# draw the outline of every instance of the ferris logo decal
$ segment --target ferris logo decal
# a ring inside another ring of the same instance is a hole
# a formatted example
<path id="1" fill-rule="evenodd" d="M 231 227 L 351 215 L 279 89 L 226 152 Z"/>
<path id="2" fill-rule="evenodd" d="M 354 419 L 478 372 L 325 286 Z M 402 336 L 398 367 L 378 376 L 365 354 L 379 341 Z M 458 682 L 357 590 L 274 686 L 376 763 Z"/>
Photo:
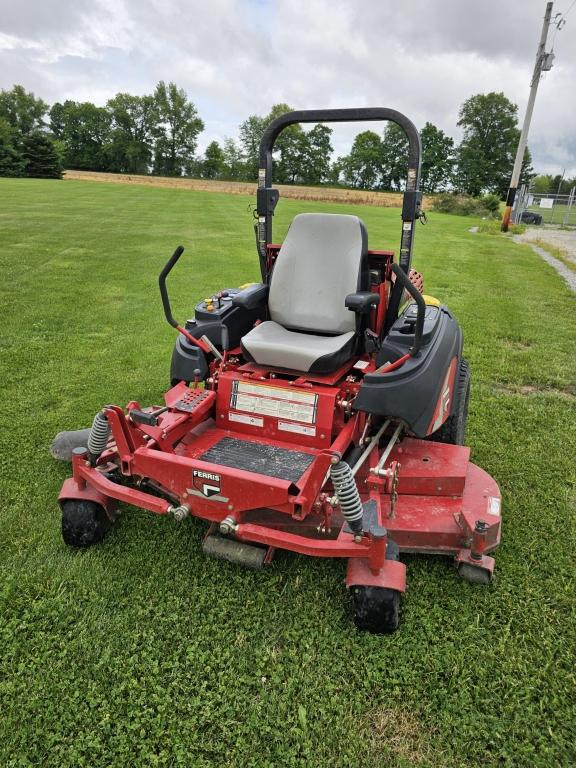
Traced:
<path id="1" fill-rule="evenodd" d="M 201 492 L 203 496 L 209 497 L 214 496 L 220 493 L 220 475 L 215 474 L 198 470 L 193 470 L 193 484 L 195 488 Z"/>

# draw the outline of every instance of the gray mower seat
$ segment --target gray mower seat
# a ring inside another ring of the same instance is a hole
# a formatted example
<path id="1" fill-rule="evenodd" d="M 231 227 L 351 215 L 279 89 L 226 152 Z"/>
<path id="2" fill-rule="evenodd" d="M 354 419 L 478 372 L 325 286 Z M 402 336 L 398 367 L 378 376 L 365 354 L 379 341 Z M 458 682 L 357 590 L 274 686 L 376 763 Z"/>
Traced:
<path id="1" fill-rule="evenodd" d="M 345 305 L 346 295 L 367 289 L 367 234 L 363 223 L 357 216 L 329 214 L 300 214 L 295 217 L 280 250 L 271 276 L 268 303 L 270 320 L 260 324 L 242 338 L 241 343 L 246 358 L 260 365 L 313 373 L 330 373 L 345 363 L 354 355 L 357 329 L 357 317 Z"/>

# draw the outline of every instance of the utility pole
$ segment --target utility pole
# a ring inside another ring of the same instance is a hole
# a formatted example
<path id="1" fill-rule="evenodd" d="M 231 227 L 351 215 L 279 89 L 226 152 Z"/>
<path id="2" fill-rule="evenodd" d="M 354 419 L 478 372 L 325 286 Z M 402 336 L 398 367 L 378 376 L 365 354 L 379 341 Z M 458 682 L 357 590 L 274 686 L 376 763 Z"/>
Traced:
<path id="1" fill-rule="evenodd" d="M 506 201 L 506 205 L 501 224 L 501 231 L 507 232 L 513 205 L 519 181 L 535 100 L 542 71 L 549 71 L 552 67 L 554 53 L 545 53 L 545 48 L 551 17 L 553 2 L 547 2 L 546 10 L 531 83 L 531 88 L 514 164 L 511 180 Z"/>

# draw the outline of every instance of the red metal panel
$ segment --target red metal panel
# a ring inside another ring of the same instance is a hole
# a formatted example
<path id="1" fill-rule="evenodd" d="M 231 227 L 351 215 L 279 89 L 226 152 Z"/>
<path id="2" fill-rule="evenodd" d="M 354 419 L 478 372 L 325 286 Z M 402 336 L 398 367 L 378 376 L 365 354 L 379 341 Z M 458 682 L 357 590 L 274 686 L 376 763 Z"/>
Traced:
<path id="1" fill-rule="evenodd" d="M 353 558 L 360 557 L 367 558 L 370 552 L 369 539 L 363 539 L 361 543 L 355 543 L 354 538 L 351 534 L 341 532 L 337 539 L 315 539 L 292 533 L 269 528 L 265 526 L 252 523 L 240 523 L 235 531 L 235 535 L 239 540 L 263 544 L 296 552 L 300 554 L 321 557 L 348 557 Z"/>
<path id="2" fill-rule="evenodd" d="M 332 441 L 332 433 L 336 398 L 340 390 L 334 387 L 291 387 L 286 380 L 276 379 L 261 380 L 243 377 L 236 372 L 226 372 L 219 377 L 216 407 L 216 422 L 218 427 L 249 435 L 274 439 L 297 446 L 321 448 L 329 447 Z M 256 394 L 247 396 L 260 410 L 249 411 L 246 406 L 241 405 L 240 397 L 234 390 L 242 387 L 252 387 Z M 294 415 L 277 417 L 263 413 L 267 405 L 282 407 L 289 406 L 294 408 Z M 304 409 L 311 412 L 310 420 L 297 420 L 296 415 L 298 406 L 297 397 L 307 397 L 312 405 L 304 404 Z M 276 391 L 278 396 L 274 397 Z"/>
<path id="3" fill-rule="evenodd" d="M 461 496 L 464 490 L 469 460 L 470 451 L 468 447 L 451 445 L 409 438 L 405 438 L 392 452 L 390 461 L 398 461 L 400 465 L 398 494 L 410 494 L 440 496 Z"/>
<path id="4" fill-rule="evenodd" d="M 347 588 L 355 586 L 373 586 L 394 589 L 401 592 L 406 592 L 406 566 L 399 561 L 385 560 L 384 565 L 378 573 L 374 574 L 370 569 L 368 560 L 364 558 L 353 557 L 348 560 L 346 583 Z"/>
<path id="5" fill-rule="evenodd" d="M 95 488 L 85 484 L 84 487 L 80 487 L 72 477 L 65 480 L 58 497 L 61 506 L 64 501 L 71 500 L 81 500 L 92 501 L 104 507 L 109 517 L 113 518 L 113 513 L 117 506 L 112 499 Z"/>
<path id="6" fill-rule="evenodd" d="M 140 449 L 135 454 L 133 464 L 133 473 L 154 479 L 170 492 L 178 497 L 182 503 L 189 505 L 193 515 L 216 521 L 222 520 L 229 513 L 266 506 L 283 506 L 289 503 L 289 489 L 292 484 L 288 481 L 185 457 L 147 449 Z M 194 481 L 194 470 L 212 475 L 218 478 L 213 484 L 219 488 L 218 493 L 207 497 Z"/>

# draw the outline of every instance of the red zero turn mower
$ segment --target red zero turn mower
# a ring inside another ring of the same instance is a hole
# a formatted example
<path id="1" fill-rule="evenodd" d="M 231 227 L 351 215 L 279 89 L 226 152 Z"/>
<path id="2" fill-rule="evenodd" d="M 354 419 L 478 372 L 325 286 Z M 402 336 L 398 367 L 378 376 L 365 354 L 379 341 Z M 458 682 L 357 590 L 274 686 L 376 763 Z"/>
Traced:
<path id="1" fill-rule="evenodd" d="M 73 476 L 64 483 L 60 496 L 64 542 L 82 548 L 100 541 L 115 519 L 117 502 L 125 502 L 180 521 L 191 515 L 210 522 L 203 546 L 205 553 L 256 568 L 270 561 L 278 547 L 306 555 L 348 559 L 346 584 L 353 597 L 355 623 L 360 629 L 378 633 L 391 632 L 399 625 L 399 595 L 405 591 L 405 566 L 398 558 L 404 552 L 451 555 L 462 578 L 477 584 L 489 583 L 495 563 L 489 554 L 500 542 L 500 493 L 495 480 L 469 461 L 469 449 L 463 446 L 470 385 L 469 366 L 462 356 L 463 334 L 447 307 L 421 293 L 421 278 L 409 279 L 415 221 L 420 215 L 420 139 L 414 125 L 402 114 L 386 108 L 289 112 L 270 123 L 261 141 L 257 204 L 257 245 L 263 283 L 220 291 L 196 306 L 195 317 L 181 327 L 172 317 L 165 280 L 184 250 L 179 246 L 159 277 L 166 320 L 180 332 L 172 357 L 171 384 L 162 406 L 144 407 L 133 401 L 124 409 L 110 404 L 97 413 L 91 429 L 72 453 Z M 399 262 L 391 251 L 369 250 L 364 223 L 356 215 L 297 214 L 282 245 L 272 244 L 272 216 L 280 194 L 271 186 L 273 149 L 279 133 L 292 123 L 390 120 L 401 126 L 409 141 L 408 171 L 403 203 Z"/>

